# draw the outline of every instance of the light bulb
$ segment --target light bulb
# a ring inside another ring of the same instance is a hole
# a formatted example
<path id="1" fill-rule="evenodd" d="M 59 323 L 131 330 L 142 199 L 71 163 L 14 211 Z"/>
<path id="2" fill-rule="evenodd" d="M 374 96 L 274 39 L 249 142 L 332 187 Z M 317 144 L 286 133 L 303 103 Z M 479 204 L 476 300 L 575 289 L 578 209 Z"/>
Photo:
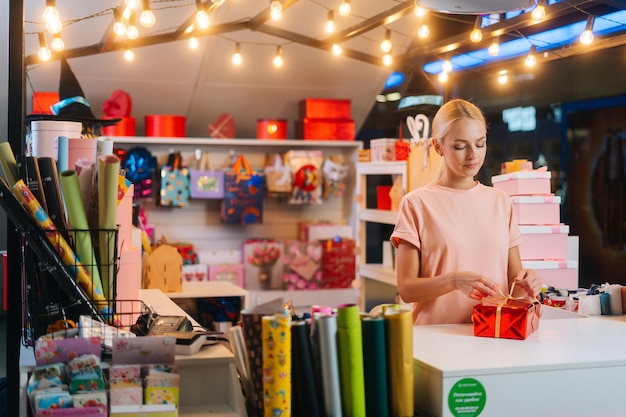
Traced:
<path id="1" fill-rule="evenodd" d="M 535 22 L 541 22 L 546 16 L 546 11 L 544 6 L 544 2 L 540 0 L 537 5 L 533 10 L 531 14 L 532 18 Z"/>
<path id="2" fill-rule="evenodd" d="M 425 16 L 426 12 L 427 11 L 423 8 L 417 5 L 416 5 L 414 9 L 414 13 L 417 17 L 422 18 Z"/>
<path id="3" fill-rule="evenodd" d="M 494 38 L 493 42 L 491 44 L 488 48 L 488 53 L 492 56 L 498 56 L 500 49 L 499 42 L 498 38 Z"/>
<path id="4" fill-rule="evenodd" d="M 52 49 L 57 52 L 61 51 L 64 49 L 65 45 L 63 40 L 59 34 L 56 34 L 53 38 L 51 45 Z"/>
<path id="5" fill-rule="evenodd" d="M 380 48 L 383 53 L 388 53 L 390 52 L 392 48 L 392 44 L 390 39 L 391 33 L 389 29 L 387 29 L 385 33 L 385 36 L 383 40 L 380 45 Z"/>
<path id="6" fill-rule="evenodd" d="M 134 10 L 138 10 L 140 8 L 141 4 L 141 0 L 126 0 L 126 7 L 132 11 Z"/>
<path id="7" fill-rule="evenodd" d="M 231 59 L 233 64 L 237 66 L 241 65 L 243 61 L 243 59 L 241 53 L 241 48 L 239 43 L 236 44 L 235 52 L 232 57 Z"/>
<path id="8" fill-rule="evenodd" d="M 498 74 L 497 80 L 499 84 L 503 85 L 507 83 L 508 83 L 508 74 L 507 70 L 500 70 Z"/>
<path id="9" fill-rule="evenodd" d="M 138 28 L 134 25 L 129 25 L 126 29 L 126 35 L 128 39 L 134 39 L 138 38 L 139 34 Z"/>
<path id="10" fill-rule="evenodd" d="M 340 5 L 338 10 L 340 15 L 345 17 L 351 14 L 351 7 L 350 0 L 344 0 L 342 4 Z"/>
<path id="11" fill-rule="evenodd" d="M 129 7 L 125 7 L 122 13 L 122 19 L 125 20 L 129 20 L 132 15 L 133 11 L 128 8 Z"/>
<path id="12" fill-rule="evenodd" d="M 199 41 L 197 37 L 193 36 L 189 38 L 188 44 L 189 48 L 194 49 L 196 49 L 199 45 Z"/>
<path id="13" fill-rule="evenodd" d="M 481 41 L 483 37 L 482 30 L 481 31 L 482 23 L 482 16 L 478 15 L 476 19 L 473 29 L 470 34 L 470 40 L 475 43 L 477 43 Z"/>
<path id="14" fill-rule="evenodd" d="M 330 34 L 335 32 L 336 28 L 335 22 L 334 19 L 334 13 L 331 9 L 328 13 L 328 17 L 327 21 L 325 25 L 325 31 Z"/>
<path id="15" fill-rule="evenodd" d="M 274 20 L 278 20 L 281 18 L 282 14 L 282 3 L 278 0 L 272 0 L 270 4 L 270 15 L 273 21 Z"/>
<path id="16" fill-rule="evenodd" d="M 195 19 L 197 24 L 200 29 L 207 29 L 210 25 L 210 21 L 209 16 L 205 10 L 199 10 L 196 12 Z"/>
<path id="17" fill-rule="evenodd" d="M 140 16 L 140 22 L 142 26 L 147 28 L 151 27 L 155 24 L 156 20 L 154 13 L 150 10 L 143 10 Z"/>
<path id="18" fill-rule="evenodd" d="M 531 68 L 535 66 L 536 64 L 536 58 L 535 54 L 536 48 L 535 46 L 532 46 L 528 54 L 525 59 L 524 63 L 526 67 Z"/>
<path id="19" fill-rule="evenodd" d="M 42 15 L 43 18 L 45 22 L 51 21 L 52 20 L 59 20 L 60 16 L 59 15 L 57 7 L 56 9 L 55 1 L 47 0 L 46 2 L 46 6 Z"/>
<path id="20" fill-rule="evenodd" d="M 393 56 L 389 53 L 385 53 L 382 58 L 382 61 L 385 66 L 389 66 L 392 65 L 393 61 Z"/>
<path id="21" fill-rule="evenodd" d="M 282 55 L 282 47 L 278 46 L 280 47 L 277 47 L 277 52 L 273 59 L 273 63 L 274 67 L 278 68 L 283 66 L 284 62 Z"/>
<path id="22" fill-rule="evenodd" d="M 441 84 L 445 83 L 449 80 L 449 76 L 447 72 L 442 72 L 438 75 L 438 79 Z"/>
<path id="23" fill-rule="evenodd" d="M 342 55 L 342 48 L 341 46 L 337 44 L 333 44 L 331 48 L 331 51 L 333 55 L 338 56 Z"/>
<path id="24" fill-rule="evenodd" d="M 589 45 L 593 42 L 594 38 L 593 30 L 594 20 L 595 20 L 594 16 L 589 16 L 587 20 L 586 26 L 585 29 L 580 36 L 579 40 L 580 40 L 581 44 L 585 45 Z"/>
<path id="25" fill-rule="evenodd" d="M 38 57 L 43 61 L 48 61 L 51 57 L 51 51 L 46 47 L 41 47 L 38 52 Z"/>
<path id="26" fill-rule="evenodd" d="M 453 69 L 453 67 L 450 59 L 445 59 L 443 63 L 442 64 L 442 72 L 448 73 L 452 71 Z"/>
<path id="27" fill-rule="evenodd" d="M 128 62 L 130 62 L 134 61 L 135 57 L 135 54 L 132 49 L 126 49 L 124 53 L 124 59 Z"/>
<path id="28" fill-rule="evenodd" d="M 46 24 L 46 28 L 50 33 L 55 34 L 61 32 L 63 26 L 61 21 L 58 19 L 54 20 L 49 20 Z"/>
<path id="29" fill-rule="evenodd" d="M 423 39 L 428 38 L 428 37 L 430 34 L 430 30 L 429 25 L 425 24 L 420 25 L 417 32 L 418 36 L 419 37 Z"/>
<path id="30" fill-rule="evenodd" d="M 115 22 L 113 27 L 114 33 L 118 36 L 124 36 L 126 32 L 126 26 L 121 21 L 119 22 Z"/>

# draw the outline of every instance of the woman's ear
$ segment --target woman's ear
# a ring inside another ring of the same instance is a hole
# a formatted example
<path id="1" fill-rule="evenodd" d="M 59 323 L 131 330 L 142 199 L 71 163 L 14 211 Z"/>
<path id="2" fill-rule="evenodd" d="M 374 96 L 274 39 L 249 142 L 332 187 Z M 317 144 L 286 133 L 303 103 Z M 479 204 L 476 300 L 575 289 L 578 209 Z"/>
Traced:
<path id="1" fill-rule="evenodd" d="M 443 156 L 442 150 L 440 145 L 438 141 L 434 138 L 430 138 L 431 143 L 437 153 L 441 156 Z"/>

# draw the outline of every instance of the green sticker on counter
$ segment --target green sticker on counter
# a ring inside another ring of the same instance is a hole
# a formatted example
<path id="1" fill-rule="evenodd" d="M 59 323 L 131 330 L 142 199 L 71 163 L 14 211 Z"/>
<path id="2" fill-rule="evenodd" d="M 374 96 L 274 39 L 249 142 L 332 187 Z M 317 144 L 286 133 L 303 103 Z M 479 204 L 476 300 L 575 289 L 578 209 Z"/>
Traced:
<path id="1" fill-rule="evenodd" d="M 486 403 L 486 392 L 483 386 L 478 380 L 471 378 L 465 378 L 457 382 L 450 390 L 448 398 L 448 406 L 453 416 L 458 417 L 475 417 L 480 415 L 484 408 Z"/>

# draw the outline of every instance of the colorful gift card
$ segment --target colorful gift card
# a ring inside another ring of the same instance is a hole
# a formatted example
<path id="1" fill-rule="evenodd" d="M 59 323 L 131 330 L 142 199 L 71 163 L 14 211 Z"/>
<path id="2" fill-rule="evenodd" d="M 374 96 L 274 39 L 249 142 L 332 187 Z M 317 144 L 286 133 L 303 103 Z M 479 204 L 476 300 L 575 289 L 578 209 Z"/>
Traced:
<path id="1" fill-rule="evenodd" d="M 112 360 L 113 364 L 143 364 L 156 363 L 173 364 L 175 360 L 175 346 L 176 338 L 172 337 L 156 336 L 148 336 L 150 337 L 122 338 L 113 338 Z"/>
<path id="2" fill-rule="evenodd" d="M 156 387 L 146 387 L 144 390 L 144 404 L 178 404 L 179 400 L 179 387 L 164 387 L 158 386 Z"/>

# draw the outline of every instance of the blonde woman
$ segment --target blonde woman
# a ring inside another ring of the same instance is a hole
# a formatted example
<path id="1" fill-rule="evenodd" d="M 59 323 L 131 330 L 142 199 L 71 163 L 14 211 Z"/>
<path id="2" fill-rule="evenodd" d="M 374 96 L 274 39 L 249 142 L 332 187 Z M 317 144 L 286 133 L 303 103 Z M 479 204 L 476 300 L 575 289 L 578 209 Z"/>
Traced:
<path id="1" fill-rule="evenodd" d="M 432 121 L 432 146 L 442 157 L 442 169 L 436 180 L 405 195 L 400 203 L 398 219 L 390 240 L 397 249 L 397 285 L 402 300 L 413 305 L 413 317 L 415 325 L 471 322 L 472 307 L 482 298 L 502 293 L 507 294 L 515 281 L 515 295 L 538 296 L 542 286 L 541 278 L 533 271 L 522 269 L 518 247 L 521 237 L 517 221 L 513 211 L 510 197 L 501 191 L 479 183 L 475 178 L 484 163 L 487 149 L 486 122 L 481 110 L 467 100 L 455 99 L 443 104 Z"/>

